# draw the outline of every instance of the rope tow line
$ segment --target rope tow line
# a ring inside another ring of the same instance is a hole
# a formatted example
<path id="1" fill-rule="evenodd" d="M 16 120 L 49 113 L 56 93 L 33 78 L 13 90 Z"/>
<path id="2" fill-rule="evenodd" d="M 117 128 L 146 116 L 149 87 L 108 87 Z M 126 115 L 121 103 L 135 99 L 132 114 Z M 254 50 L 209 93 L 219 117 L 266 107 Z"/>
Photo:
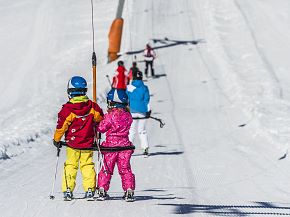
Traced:
<path id="1" fill-rule="evenodd" d="M 68 146 L 66 142 L 60 141 L 61 145 L 64 146 L 72 148 L 78 150 L 90 150 L 94 151 L 109 152 L 115 152 L 127 150 L 134 150 L 135 148 L 135 146 L 122 146 L 110 147 L 106 147 L 99 145 L 101 146 L 97 147 L 94 146 L 90 148 L 75 148 Z"/>

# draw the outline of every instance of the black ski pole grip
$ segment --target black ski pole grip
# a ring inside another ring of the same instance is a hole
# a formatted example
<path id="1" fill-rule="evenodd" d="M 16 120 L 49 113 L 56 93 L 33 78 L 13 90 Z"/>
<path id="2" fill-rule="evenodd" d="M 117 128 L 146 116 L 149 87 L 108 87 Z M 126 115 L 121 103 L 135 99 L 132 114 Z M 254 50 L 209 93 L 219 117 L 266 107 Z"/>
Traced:
<path id="1" fill-rule="evenodd" d="M 57 148 L 57 157 L 59 157 L 61 148 Z"/>
<path id="2" fill-rule="evenodd" d="M 92 66 L 96 66 L 97 61 L 96 57 L 96 53 L 94 52 L 93 51 L 92 58 Z"/>

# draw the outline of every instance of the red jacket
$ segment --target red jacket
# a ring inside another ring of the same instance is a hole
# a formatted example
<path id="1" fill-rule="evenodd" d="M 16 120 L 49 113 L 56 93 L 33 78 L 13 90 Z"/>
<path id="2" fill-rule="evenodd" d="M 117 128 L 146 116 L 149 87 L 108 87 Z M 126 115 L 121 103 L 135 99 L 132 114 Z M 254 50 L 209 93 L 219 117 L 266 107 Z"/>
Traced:
<path id="1" fill-rule="evenodd" d="M 116 89 L 126 89 L 127 84 L 128 80 L 128 78 L 126 72 L 127 72 L 125 67 L 123 66 L 118 66 L 117 70 L 116 68 L 116 73 L 114 77 L 113 78 L 112 87 Z"/>
<path id="2" fill-rule="evenodd" d="M 97 123 L 101 121 L 103 116 L 103 112 L 101 108 L 95 103 L 88 99 L 87 96 L 78 96 L 80 97 L 75 97 L 65 104 L 63 106 L 61 110 L 58 114 L 58 118 L 57 125 L 54 136 L 54 140 L 58 142 L 65 133 L 65 140 L 68 146 L 76 149 L 81 148 L 89 148 L 93 146 L 95 135 L 95 131 Z"/>

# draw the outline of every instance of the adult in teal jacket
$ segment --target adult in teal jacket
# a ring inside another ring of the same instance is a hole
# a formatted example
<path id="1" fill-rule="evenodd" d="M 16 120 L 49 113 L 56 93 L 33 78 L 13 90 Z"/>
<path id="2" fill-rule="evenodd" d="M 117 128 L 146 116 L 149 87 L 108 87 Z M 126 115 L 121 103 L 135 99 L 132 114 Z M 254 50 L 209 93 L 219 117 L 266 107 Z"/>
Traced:
<path id="1" fill-rule="evenodd" d="M 129 85 L 127 85 L 127 90 L 126 90 L 129 100 L 130 111 L 133 118 L 133 122 L 130 129 L 129 139 L 133 144 L 136 132 L 136 127 L 138 132 L 141 144 L 141 149 L 142 147 L 144 155 L 149 155 L 149 146 L 147 133 L 146 128 L 146 124 L 148 117 L 149 119 L 150 112 L 150 108 L 149 104 L 150 98 L 149 90 L 142 80 L 143 76 L 142 77 L 142 72 L 139 71 L 133 79 L 132 83 Z"/>

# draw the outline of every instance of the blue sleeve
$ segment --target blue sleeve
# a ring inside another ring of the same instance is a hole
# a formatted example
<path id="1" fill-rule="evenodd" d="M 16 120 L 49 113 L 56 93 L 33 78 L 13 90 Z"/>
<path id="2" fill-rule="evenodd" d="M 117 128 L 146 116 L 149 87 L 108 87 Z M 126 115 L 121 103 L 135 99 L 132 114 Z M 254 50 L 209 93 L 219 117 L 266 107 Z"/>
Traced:
<path id="1" fill-rule="evenodd" d="M 126 89 L 126 93 L 128 97 L 128 102 L 130 105 L 130 91 L 129 93 L 128 89 Z"/>
<path id="2" fill-rule="evenodd" d="M 144 98 L 144 102 L 146 103 L 147 106 L 149 104 L 150 98 L 149 90 L 147 86 L 145 86 Z"/>

